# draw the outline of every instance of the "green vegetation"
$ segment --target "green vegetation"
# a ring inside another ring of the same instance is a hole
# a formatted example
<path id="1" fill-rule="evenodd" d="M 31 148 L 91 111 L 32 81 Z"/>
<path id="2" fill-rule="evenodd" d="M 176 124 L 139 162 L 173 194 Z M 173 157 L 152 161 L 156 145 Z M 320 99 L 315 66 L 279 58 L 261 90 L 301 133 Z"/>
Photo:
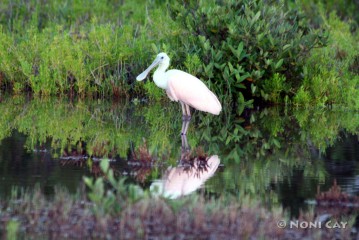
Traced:
<path id="1" fill-rule="evenodd" d="M 180 111 L 176 104 L 137 105 L 135 107 L 127 102 L 115 103 L 108 101 L 76 101 L 69 103 L 63 99 L 55 99 L 47 98 L 42 100 L 37 98 L 27 102 L 24 97 L 13 96 L 4 98 L 0 107 L 0 141 L 9 136 L 15 130 L 27 136 L 25 147 L 30 151 L 46 144 L 51 149 L 53 157 L 57 157 L 65 151 L 74 148 L 82 147 L 91 155 L 106 157 L 117 154 L 121 156 L 126 156 L 131 141 L 136 147 L 142 145 L 144 136 L 148 145 L 149 151 L 154 154 L 174 154 L 171 149 L 180 143 L 179 134 L 182 122 L 178 115 Z M 232 157 L 239 162 L 242 157 L 251 158 L 257 158 L 265 155 L 268 149 L 274 150 L 282 148 L 287 142 L 287 137 L 299 144 L 306 144 L 304 140 L 309 138 L 317 149 L 323 151 L 335 141 L 339 133 L 343 130 L 352 134 L 358 134 L 359 122 L 358 116 L 355 112 L 343 110 L 275 108 L 262 111 L 257 114 L 251 114 L 250 119 L 245 119 L 232 114 L 228 108 L 223 113 L 225 121 L 220 118 L 214 118 L 209 115 L 198 112 L 194 116 L 189 129 L 190 134 L 189 142 L 193 147 L 204 144 L 210 155 L 220 151 L 228 152 L 223 160 L 228 163 Z M 238 148 L 233 147 L 239 143 L 245 144 Z M 144 127 L 136 127 L 140 125 Z"/>
<path id="2" fill-rule="evenodd" d="M 144 5 L 142 1 L 134 1 L 123 3 L 116 1 L 23 1 L 3 1 L 0 5 L 0 22 L 2 23 L 0 31 L 0 70 L 2 77 L 0 85 L 16 94 L 29 91 L 37 95 L 51 95 L 76 94 L 82 97 L 87 96 L 127 96 L 131 91 L 137 92 L 136 87 L 132 87 L 135 74 L 141 71 L 152 55 L 149 54 L 151 43 L 167 39 L 169 34 L 175 35 L 174 31 L 167 33 L 160 28 L 166 20 L 166 28 L 175 29 L 175 23 L 163 18 L 161 4 L 149 3 Z M 153 30 L 146 35 L 149 29 Z"/>
<path id="3" fill-rule="evenodd" d="M 320 32 L 311 32 L 303 17 L 293 10 L 286 10 L 282 3 L 277 4 L 273 1 L 233 1 L 229 0 L 220 2 L 216 1 L 198 1 L 193 4 L 179 4 L 175 5 L 173 14 L 178 22 L 184 23 L 187 33 L 183 38 L 187 38 L 195 33 L 197 52 L 204 63 L 203 71 L 200 75 L 202 79 L 211 79 L 215 92 L 222 96 L 226 96 L 225 100 L 229 100 L 243 104 L 243 94 L 248 101 L 254 97 L 260 97 L 273 102 L 279 102 L 300 84 L 300 74 L 302 70 L 302 64 L 312 49 L 326 44 L 326 36 Z M 277 80 L 281 79 L 280 86 L 273 90 L 271 85 L 280 83 L 269 83 Z M 284 75 L 279 78 L 279 74 Z"/>
<path id="4" fill-rule="evenodd" d="M 284 235 L 283 231 L 274 227 L 277 221 L 285 218 L 282 214 L 282 210 L 278 208 L 274 214 L 268 212 L 258 203 L 249 203 L 239 204 L 234 197 L 223 199 L 214 199 L 207 201 L 202 197 L 194 196 L 174 202 L 159 197 L 152 197 L 147 193 L 140 201 L 124 191 L 127 187 L 119 183 L 116 188 L 121 188 L 122 192 L 109 195 L 110 189 L 104 197 L 105 202 L 113 198 L 113 204 L 121 207 L 119 211 L 106 209 L 103 204 L 93 204 L 87 201 L 83 194 L 79 194 L 75 197 L 71 196 L 65 191 L 57 189 L 55 199 L 49 201 L 37 190 L 32 193 L 24 193 L 14 196 L 8 203 L 0 202 L 0 236 L 10 239 L 22 239 L 26 238 L 37 239 L 45 239 L 49 238 L 60 239 L 66 238 L 75 239 L 107 239 L 111 238 L 130 239 L 138 239 L 147 236 L 153 236 L 165 238 L 174 238 L 184 235 L 191 238 L 222 237 L 230 238 L 234 236 L 246 239 L 250 236 L 262 237 L 267 235 L 279 237 Z M 1 233 L 7 223 L 8 236 Z M 16 236 L 16 231 L 20 225 L 22 229 Z M 244 224 L 241 219 L 246 219 Z M 8 221 L 11 217 L 15 219 Z M 103 187 L 101 191 L 106 191 Z"/>
<path id="5" fill-rule="evenodd" d="M 6 228 L 6 238 L 10 240 L 15 240 L 17 239 L 17 235 L 19 230 L 19 225 L 20 225 L 18 221 L 14 220 L 11 220 L 7 223 Z"/>
<path id="6" fill-rule="evenodd" d="M 300 5 L 300 9 L 307 15 L 310 21 L 311 25 L 312 25 L 317 27 L 324 23 L 322 17 L 319 12 L 324 10 L 326 14 L 331 14 L 329 13 L 335 12 L 339 16 L 341 20 L 344 20 L 350 24 L 352 30 L 355 31 L 358 27 L 359 21 L 359 17 L 357 13 L 359 6 L 359 2 L 350 0 L 339 0 L 341 1 L 333 0 L 298 0 L 296 1 L 288 1 L 287 4 L 294 8 L 298 5 Z"/>
<path id="7" fill-rule="evenodd" d="M 200 131 L 196 131 L 195 135 L 199 142 L 205 142 L 211 154 L 221 154 L 221 161 L 226 167 L 223 176 L 223 180 L 214 183 L 214 189 L 231 193 L 238 192 L 261 200 L 267 203 L 277 203 L 279 197 L 273 192 L 268 192 L 273 181 L 280 181 L 294 175 L 296 171 L 300 170 L 304 176 L 305 181 L 316 178 L 320 184 L 327 182 L 327 171 L 325 167 L 326 150 L 340 140 L 341 133 L 345 132 L 354 136 L 359 135 L 359 116 L 356 112 L 338 110 L 336 111 L 324 109 L 293 109 L 271 108 L 252 115 L 247 119 L 232 115 L 226 115 L 226 122 L 220 123 L 212 118 L 209 124 L 205 121 L 199 124 Z M 316 186 L 313 186 L 312 192 L 306 192 L 304 188 L 298 189 L 304 199 L 313 198 Z M 318 161 L 319 155 L 323 155 L 323 161 Z M 317 153 L 313 154 L 313 148 Z"/>
<path id="8" fill-rule="evenodd" d="M 319 0 L 314 2 L 303 0 L 294 2 L 241 0 L 182 2 L 138 1 L 42 1 L 38 0 L 24 1 L 7 1 L 0 2 L 0 88 L 15 93 L 31 92 L 37 95 L 77 95 L 81 97 L 122 97 L 139 98 L 144 96 L 157 101 L 163 98 L 164 94 L 152 84 L 135 84 L 135 76 L 143 70 L 158 52 L 166 51 L 172 59 L 172 67 L 185 70 L 201 78 L 218 94 L 221 100 L 229 105 L 234 102 L 236 108 L 245 102 L 249 107 L 254 99 L 275 103 L 294 103 L 298 105 L 314 104 L 320 106 L 331 104 L 343 105 L 358 109 L 358 45 L 359 35 L 356 27 L 358 6 L 354 3 L 344 4 L 349 1 L 340 1 L 338 13 L 328 12 L 334 1 L 327 4 Z"/>
<path id="9" fill-rule="evenodd" d="M 38 188 L 27 191 L 17 189 L 0 200 L 0 236 L 9 239 L 36 238 L 145 238 L 153 235 L 165 238 L 230 238 L 234 236 L 242 238 L 304 238 L 311 234 L 316 238 L 332 238 L 337 232 L 318 229 L 298 233 L 277 228 L 275 224 L 280 219 L 288 219 L 280 203 L 286 196 L 285 186 L 295 187 L 296 197 L 303 199 L 314 199 L 317 185 L 328 187 L 328 170 L 326 163 L 330 161 L 352 161 L 358 155 L 356 148 L 346 159 L 342 158 L 346 145 L 337 144 L 341 137 L 357 137 L 359 133 L 359 47 L 358 1 L 346 0 L 297 0 L 293 1 L 271 0 L 174 1 L 144 0 L 123 1 L 81 0 L 5 0 L 0 2 L 0 143 L 13 134 L 21 137 L 28 155 L 45 148 L 47 157 L 56 158 L 73 154 L 85 155 L 84 168 L 98 167 L 100 177 L 84 177 L 77 194 L 71 195 L 65 190 L 58 189 L 48 200 Z M 138 85 L 134 78 L 145 69 L 157 53 L 166 51 L 171 58 L 171 67 L 184 70 L 202 79 L 219 97 L 224 107 L 221 116 L 215 117 L 196 111 L 190 125 L 188 140 L 192 150 L 201 149 L 207 155 L 219 155 L 224 168 L 207 182 L 208 186 L 202 192 L 174 201 L 151 195 L 148 189 L 150 182 L 163 176 L 166 167 L 177 164 L 181 149 L 179 108 L 177 104 L 167 105 L 160 101 L 168 97 L 150 81 Z M 126 160 L 140 160 L 142 150 L 153 163 L 139 181 L 129 174 L 126 179 L 108 162 L 95 163 L 94 159 L 119 157 Z M 264 104 L 285 105 L 259 111 L 249 110 L 250 106 Z M 343 239 L 349 238 L 351 228 L 341 231 Z M 1 169 L 0 176 L 7 176 L 6 167 Z M 8 183 L 0 193 L 10 191 Z M 143 98 L 152 102 L 144 106 Z M 313 214 L 303 219 L 314 219 Z M 30 93 L 30 100 L 23 94 Z M 298 210 L 290 213 L 300 215 Z M 290 181 L 298 176 L 299 181 Z M 114 98 L 119 102 L 107 101 Z"/>
<path id="10" fill-rule="evenodd" d="M 199 224 L 202 215 L 210 222 L 213 235 L 223 219 L 244 219 L 260 226 L 275 223 L 278 218 L 289 218 L 283 213 L 280 203 L 285 194 L 281 193 L 281 181 L 291 186 L 290 178 L 300 172 L 303 180 L 296 190 L 302 199 L 313 199 L 318 184 L 328 187 L 327 170 L 325 166 L 326 150 L 344 133 L 358 135 L 359 114 L 351 111 L 319 109 L 272 108 L 249 114 L 248 118 L 241 118 L 231 113 L 229 109 L 223 111 L 223 119 L 200 113 L 195 114 L 190 126 L 188 139 L 192 148 L 202 147 L 205 153 L 209 155 L 218 154 L 225 168 L 206 183 L 210 186 L 206 190 L 203 197 L 196 194 L 175 201 L 154 197 L 148 192 L 148 185 L 155 179 L 161 178 L 165 167 L 176 164 L 180 154 L 180 137 L 181 119 L 177 117 L 179 111 L 177 104 L 148 106 L 102 101 L 72 101 L 47 98 L 43 100 L 37 98 L 27 101 L 22 97 L 13 96 L 3 98 L 0 107 L 0 135 L 2 140 L 16 131 L 26 136 L 22 138 L 30 155 L 34 150 L 44 147 L 53 158 L 57 158 L 68 152 L 84 152 L 95 157 L 112 157 L 116 155 L 131 160 L 128 154 L 132 147 L 136 150 L 142 145 L 144 136 L 150 157 L 156 160 L 163 168 L 154 166 L 139 184 L 131 184 L 118 175 L 123 169 L 115 173 L 112 166 L 103 160 L 100 165 L 105 175 L 94 178 L 88 177 L 84 180 L 89 192 L 83 192 L 70 196 L 62 191 L 56 190 L 51 200 L 46 199 L 38 188 L 22 194 L 13 193 L 10 200 L 0 198 L 0 231 L 8 236 L 36 236 L 51 233 L 61 238 L 58 234 L 68 234 L 73 237 L 80 236 L 102 238 L 104 233 L 115 234 L 127 232 L 137 237 L 144 233 L 135 229 L 149 229 L 146 224 L 155 217 L 160 220 L 159 225 L 165 225 L 174 230 L 174 236 L 187 230 L 172 227 L 181 222 L 187 222 L 185 229 L 190 228 L 191 224 Z M 240 224 L 235 233 L 232 227 L 227 231 L 229 235 L 254 234 L 264 235 L 277 234 L 282 237 L 281 232 L 244 231 Z M 88 231 L 87 224 L 96 226 L 95 231 Z M 83 166 L 90 169 L 92 164 L 89 160 Z M 1 176 L 7 176 L 6 168 L 2 168 Z M 194 234 L 208 230 L 195 228 Z M 237 209 L 236 215 L 231 215 L 229 209 Z M 219 192 L 225 193 L 217 198 L 211 198 Z M 61 227 L 69 231 L 58 231 L 56 227 Z M 280 187 L 272 189 L 273 182 Z M 117 226 L 109 230 L 106 226 Z M 313 155 L 313 149 L 319 153 Z M 340 154 L 338 161 L 343 161 Z"/>
<path id="11" fill-rule="evenodd" d="M 208 199 L 202 195 L 192 195 L 175 201 L 156 196 L 151 196 L 150 192 L 132 184 L 124 185 L 123 181 L 114 180 L 112 170 L 108 168 L 108 163 L 105 159 L 101 164 L 101 168 L 105 173 L 104 177 L 98 178 L 95 183 L 87 177 L 85 181 L 90 188 L 88 195 L 92 202 L 88 201 L 84 192 L 79 192 L 74 196 L 61 189 L 57 189 L 54 199 L 49 200 L 37 189 L 31 192 L 18 191 L 14 190 L 11 198 L 7 201 L 0 201 L 0 236 L 5 236 L 9 239 L 38 238 L 50 238 L 59 239 L 66 238 L 107 239 L 111 238 L 130 239 L 136 239 L 151 236 L 166 238 L 175 238 L 181 236 L 198 239 L 211 237 L 229 239 L 234 237 L 246 239 L 250 238 L 273 239 L 286 239 L 294 236 L 298 239 L 309 238 L 321 236 L 321 239 L 331 239 L 339 236 L 346 239 L 350 237 L 351 230 L 355 223 L 355 212 L 342 217 L 332 216 L 331 220 L 348 222 L 347 227 L 339 232 L 326 228 L 315 228 L 305 231 L 299 228 L 277 228 L 278 221 L 289 222 L 288 218 L 281 207 L 273 207 L 270 212 L 259 202 L 242 196 L 239 202 L 237 196 L 229 196 L 218 198 L 212 197 Z M 316 217 L 314 212 L 300 216 L 302 221 L 314 222 Z M 103 183 L 106 178 L 110 182 L 111 188 L 106 188 Z M 1 233 L 6 226 L 6 235 Z"/>
<path id="12" fill-rule="evenodd" d="M 251 114 L 248 120 L 231 114 L 229 108 L 223 112 L 224 119 L 212 117 L 206 114 L 196 113 L 190 125 L 188 140 L 192 148 L 202 147 L 207 155 L 220 155 L 221 161 L 226 167 L 223 182 L 229 185 L 213 185 L 214 189 L 221 189 L 230 192 L 239 192 L 262 198 L 268 197 L 267 188 L 273 179 L 283 179 L 292 174 L 298 168 L 306 172 L 307 176 L 319 177 L 324 183 L 326 173 L 322 161 L 308 160 L 313 158 L 311 151 L 313 148 L 324 154 L 327 148 L 332 146 L 343 131 L 355 135 L 359 135 L 359 115 L 352 111 L 317 109 L 310 109 L 274 108 Z M 150 156 L 165 166 L 175 164 L 180 155 L 180 138 L 181 120 L 178 116 L 179 110 L 177 104 L 144 106 L 125 103 L 117 104 L 106 101 L 88 102 L 79 101 L 70 103 L 64 100 L 54 99 L 33 99 L 27 103 L 23 97 L 10 97 L 4 99 L 0 107 L 0 141 L 11 135 L 15 131 L 25 135 L 24 144 L 29 154 L 38 149 L 45 148 L 53 158 L 70 155 L 74 152 L 98 158 L 107 157 L 112 158 L 116 156 L 130 160 L 128 153 L 145 144 Z M 143 182 L 149 183 L 160 176 L 158 172 L 146 176 Z M 92 168 L 90 163 L 84 166 Z M 231 182 L 224 179 L 236 179 Z M 272 196 L 271 201 L 277 198 Z"/>
<path id="13" fill-rule="evenodd" d="M 313 50 L 310 56 L 304 66 L 303 76 L 304 76 L 303 82 L 299 90 L 294 98 L 294 102 L 301 105 L 313 105 L 322 106 L 334 104 L 345 106 L 354 109 L 358 109 L 359 105 L 359 93 L 358 89 L 359 81 L 359 48 L 358 44 L 359 36 L 359 30 L 353 31 L 349 24 L 339 19 L 335 12 L 325 12 L 323 5 L 319 5 L 316 9 L 323 26 L 330 32 L 328 42 L 328 47 Z M 348 11 L 353 8 L 353 4 L 349 4 Z M 349 13 L 348 17 L 353 16 Z"/>
<path id="14" fill-rule="evenodd" d="M 5 98 L 0 105 L 0 141 L 9 136 L 15 130 L 28 136 L 26 140 L 25 147 L 30 151 L 48 144 L 51 149 L 53 157 L 58 157 L 66 151 L 82 148 L 90 155 L 101 157 L 107 157 L 110 155 L 117 155 L 125 156 L 128 150 L 130 142 L 137 146 L 141 145 L 143 141 L 143 136 L 148 136 L 147 141 L 151 142 L 150 150 L 154 150 L 158 147 L 158 151 L 162 151 L 177 142 L 169 140 L 174 138 L 180 130 L 180 120 L 177 116 L 178 105 L 172 104 L 164 112 L 161 105 L 157 104 L 150 108 L 142 106 L 131 107 L 127 101 L 117 104 L 106 101 L 77 101 L 72 104 L 68 104 L 65 99 L 53 99 L 49 98 L 43 99 L 36 98 L 27 103 L 25 97 L 18 96 Z M 139 128 L 138 126 L 144 123 L 148 124 L 150 128 Z M 128 111 L 135 111 L 134 114 L 129 114 Z"/>

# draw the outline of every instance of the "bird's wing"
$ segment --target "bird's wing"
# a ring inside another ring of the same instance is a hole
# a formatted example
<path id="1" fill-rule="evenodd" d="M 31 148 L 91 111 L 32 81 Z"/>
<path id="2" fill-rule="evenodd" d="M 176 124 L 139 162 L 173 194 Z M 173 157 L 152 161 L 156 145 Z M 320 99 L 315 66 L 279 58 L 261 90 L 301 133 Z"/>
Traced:
<path id="1" fill-rule="evenodd" d="M 196 109 L 218 115 L 222 107 L 215 94 L 209 90 L 203 82 L 197 78 L 185 72 L 178 70 L 170 70 L 166 72 L 166 76 L 168 79 L 168 85 L 166 90 L 167 94 L 171 100 L 176 101 L 180 101 Z"/>

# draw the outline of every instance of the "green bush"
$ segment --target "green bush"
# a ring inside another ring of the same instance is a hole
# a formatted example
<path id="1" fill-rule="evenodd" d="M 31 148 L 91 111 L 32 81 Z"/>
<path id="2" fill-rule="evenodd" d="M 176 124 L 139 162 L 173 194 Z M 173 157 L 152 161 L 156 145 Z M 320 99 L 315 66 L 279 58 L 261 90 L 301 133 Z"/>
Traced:
<path id="1" fill-rule="evenodd" d="M 289 89 L 285 82 L 286 80 L 285 76 L 278 74 L 280 73 L 275 73 L 272 78 L 266 79 L 263 82 L 263 89 L 261 93 L 262 97 L 266 100 L 277 103 L 282 101 L 285 97 L 281 96 L 282 92 L 286 93 L 289 92 Z"/>
<path id="2" fill-rule="evenodd" d="M 357 14 L 359 10 L 359 1 L 347 0 L 297 0 L 293 1 L 287 1 L 288 5 L 293 8 L 298 8 L 302 10 L 308 18 L 313 26 L 319 26 L 323 24 L 323 20 L 319 11 L 324 10 L 327 15 L 335 11 L 342 21 L 343 20 L 349 23 L 352 31 L 358 30 L 359 24 L 359 14 Z"/>
<path id="3" fill-rule="evenodd" d="M 235 102 L 241 102 L 242 92 L 247 100 L 258 97 L 272 94 L 269 85 L 280 84 L 280 89 L 275 89 L 275 95 L 280 93 L 289 94 L 291 88 L 297 88 L 300 84 L 300 77 L 303 61 L 314 47 L 319 47 L 326 44 L 326 35 L 319 31 L 315 32 L 311 30 L 305 20 L 295 10 L 287 10 L 281 1 L 258 1 L 248 0 L 236 1 L 232 0 L 218 1 L 213 1 L 179 2 L 171 7 L 175 19 L 183 24 L 187 30 L 187 34 L 182 36 L 183 41 L 192 38 L 196 47 L 192 52 L 197 53 L 203 63 L 203 72 L 198 74 L 202 79 L 211 81 L 215 91 L 225 100 L 231 100 Z M 278 101 L 278 96 L 272 96 L 270 100 Z M 281 80 L 276 83 L 269 83 L 270 80 Z M 274 76 L 275 73 L 281 74 L 280 78 Z"/>
<path id="4" fill-rule="evenodd" d="M 302 87 L 296 94 L 294 100 L 297 105 L 305 105 L 309 102 L 314 105 L 340 104 L 346 106 L 357 109 L 359 108 L 359 77 L 358 73 L 359 65 L 359 45 L 357 44 L 359 40 L 359 32 L 353 34 L 350 29 L 350 25 L 342 20 L 333 12 L 327 17 L 323 8 L 319 7 L 321 19 L 330 32 L 330 36 L 328 40 L 330 46 L 325 48 L 315 49 L 311 50 L 311 56 L 308 58 L 303 71 L 304 79 Z M 303 98 L 304 90 L 307 96 Z"/>
<path id="5" fill-rule="evenodd" d="M 110 97 L 129 96 L 137 98 L 145 97 L 157 101 L 167 97 L 152 83 L 136 84 L 135 77 L 147 67 L 157 53 L 162 51 L 167 52 L 171 58 L 171 66 L 188 72 L 202 79 L 219 97 L 221 102 L 229 106 L 235 102 L 234 109 L 240 112 L 247 106 L 251 105 L 254 99 L 277 103 L 314 104 L 318 105 L 341 104 L 359 107 L 358 90 L 359 57 L 358 48 L 359 33 L 353 27 L 357 3 L 349 3 L 347 9 L 343 7 L 349 1 L 341 0 L 336 9 L 341 17 L 328 11 L 334 2 L 300 0 L 295 2 L 269 0 L 178 1 L 170 5 L 159 1 L 112 1 L 56 0 L 52 1 L 34 0 L 6 0 L 0 2 L 0 89 L 12 90 L 15 94 L 30 92 L 40 95 L 51 95 L 76 94 L 81 97 L 90 96 Z M 328 31 L 331 37 L 328 42 Z"/>

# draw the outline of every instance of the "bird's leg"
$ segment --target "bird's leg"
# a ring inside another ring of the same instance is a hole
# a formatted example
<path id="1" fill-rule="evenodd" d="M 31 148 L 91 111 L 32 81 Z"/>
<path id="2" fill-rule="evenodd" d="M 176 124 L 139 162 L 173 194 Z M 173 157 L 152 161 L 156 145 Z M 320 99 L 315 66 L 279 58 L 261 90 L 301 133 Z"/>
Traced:
<path id="1" fill-rule="evenodd" d="M 181 135 L 186 135 L 186 133 L 188 129 L 189 122 L 191 118 L 190 109 L 188 105 L 182 102 L 180 102 L 182 107 L 182 113 L 183 111 L 182 119 L 183 121 L 182 126 Z"/>
<path id="2" fill-rule="evenodd" d="M 181 133 L 182 136 L 185 136 L 188 129 L 188 128 L 190 121 L 185 119 L 183 119 Z M 187 139 L 186 140 L 187 142 Z"/>
<path id="3" fill-rule="evenodd" d="M 186 106 L 187 105 L 182 102 L 180 102 L 182 109 L 182 114 L 183 112 L 182 116 L 182 120 L 184 121 L 187 120 Z"/>
<path id="4" fill-rule="evenodd" d="M 188 143 L 186 135 L 181 135 L 182 144 L 181 147 L 181 151 L 180 166 L 185 167 L 191 166 L 189 164 L 191 152 Z"/>
<path id="5" fill-rule="evenodd" d="M 182 135 L 181 137 L 182 143 L 182 151 L 188 151 L 190 148 L 188 144 L 187 137 L 186 135 Z"/>
<path id="6" fill-rule="evenodd" d="M 190 119 L 191 121 L 191 116 L 190 109 L 189 105 L 185 104 L 185 106 L 187 114 L 186 114 L 189 122 Z"/>
<path id="7" fill-rule="evenodd" d="M 188 121 L 191 119 L 191 115 L 189 106 L 186 104 L 182 102 L 180 102 L 182 107 L 182 111 L 183 113 L 182 118 L 185 122 L 185 120 Z"/>

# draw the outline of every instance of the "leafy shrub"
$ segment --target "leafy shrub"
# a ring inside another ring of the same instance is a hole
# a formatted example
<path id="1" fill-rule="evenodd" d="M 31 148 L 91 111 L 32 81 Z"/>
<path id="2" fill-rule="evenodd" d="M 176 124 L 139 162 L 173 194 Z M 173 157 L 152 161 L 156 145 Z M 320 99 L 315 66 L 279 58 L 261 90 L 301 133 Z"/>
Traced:
<path id="1" fill-rule="evenodd" d="M 347 9 L 343 8 L 348 1 L 344 0 L 339 1 L 338 9 L 341 19 L 333 13 L 328 17 L 330 7 L 336 2 L 330 0 L 327 5 L 321 0 L 312 1 L 300 0 L 297 5 L 290 1 L 242 0 L 177 1 L 166 8 L 165 3 L 160 1 L 149 1 L 144 4 L 142 0 L 130 1 L 80 1 L 5 0 L 0 2 L 0 88 L 12 89 L 14 93 L 32 92 L 38 95 L 60 95 L 68 93 L 75 93 L 82 97 L 88 96 L 131 96 L 140 97 L 145 95 L 152 100 L 166 98 L 162 91 L 151 83 L 143 84 L 135 84 L 135 77 L 146 68 L 158 52 L 164 51 L 168 53 L 172 60 L 171 64 L 201 78 L 219 97 L 224 104 L 238 103 L 235 109 L 240 112 L 257 98 L 272 102 L 288 102 L 294 98 L 296 104 L 316 104 L 321 105 L 336 103 L 359 107 L 358 83 L 359 55 L 357 45 L 359 34 L 351 26 L 357 7 L 357 3 L 349 3 Z M 323 26 L 331 32 L 329 43 L 326 32 L 310 29 L 308 22 L 314 27 Z M 328 43 L 331 45 L 326 48 L 318 48 Z M 311 14 L 311 6 L 316 14 Z M 348 22 L 341 21 L 348 18 Z"/>
<path id="2" fill-rule="evenodd" d="M 296 93 L 295 103 L 300 105 L 302 104 L 306 105 L 308 101 L 315 105 L 339 104 L 353 108 L 359 108 L 359 92 L 358 88 L 359 84 L 359 77 L 357 73 L 359 66 L 357 60 L 359 57 L 359 47 L 357 43 L 359 40 L 359 33 L 351 34 L 350 25 L 343 21 L 333 12 L 327 17 L 323 8 L 319 7 L 320 15 L 324 25 L 329 29 L 330 33 L 328 41 L 330 46 L 325 48 L 315 49 L 311 52 L 311 56 L 308 58 L 303 71 L 304 79 L 301 90 Z M 306 90 L 307 96 L 304 101 L 302 97 L 304 88 Z"/>
<path id="3" fill-rule="evenodd" d="M 286 80 L 285 76 L 278 74 L 280 73 L 275 73 L 272 77 L 263 81 L 263 89 L 261 93 L 262 97 L 266 100 L 277 103 L 282 101 L 281 100 L 285 97 L 281 96 L 282 92 L 288 92 L 289 88 L 287 87 L 285 82 Z"/>
<path id="4" fill-rule="evenodd" d="M 142 188 L 136 185 L 132 184 L 125 185 L 125 178 L 117 180 L 114 175 L 114 171 L 110 168 L 108 159 L 103 159 L 105 160 L 101 160 L 100 165 L 101 169 L 113 190 L 110 189 L 106 191 L 105 185 L 104 178 L 100 177 L 95 180 L 90 177 L 83 177 L 85 183 L 90 190 L 88 196 L 91 201 L 96 204 L 94 210 L 97 215 L 114 212 L 117 213 L 121 211 L 124 204 L 120 200 L 128 199 L 130 203 L 135 202 L 146 196 Z"/>
<path id="5" fill-rule="evenodd" d="M 326 45 L 326 34 L 312 31 L 297 11 L 285 9 L 284 4 L 276 1 L 258 1 L 248 0 L 236 1 L 232 0 L 216 1 L 209 1 L 179 2 L 171 7 L 175 19 L 183 23 L 188 32 L 182 37 L 186 42 L 191 36 L 197 48 L 193 50 L 199 56 L 203 63 L 203 72 L 199 74 L 202 79 L 209 79 L 213 83 L 215 92 L 219 93 L 224 99 L 240 102 L 242 91 L 247 100 L 253 97 L 259 97 L 264 94 L 268 94 L 270 84 L 263 80 L 268 79 L 281 79 L 282 89 L 276 89 L 277 92 L 287 92 L 291 88 L 297 88 L 300 84 L 300 76 L 303 61 L 312 48 Z M 272 77 L 274 73 L 282 74 L 281 78 Z"/>
<path id="6" fill-rule="evenodd" d="M 324 10 L 326 14 L 330 14 L 331 12 L 335 11 L 338 16 L 339 16 L 341 20 L 347 21 L 350 25 L 352 31 L 358 30 L 359 24 L 359 15 L 357 14 L 359 10 L 359 1 L 347 0 L 298 0 L 296 1 L 287 1 L 287 3 L 290 7 L 297 8 L 299 7 L 306 15 L 310 21 L 313 26 L 319 26 L 323 24 L 323 19 L 321 18 L 320 11 Z"/>
<path id="7" fill-rule="evenodd" d="M 294 98 L 294 103 L 298 105 L 303 105 L 308 106 L 310 103 L 311 99 L 310 95 L 308 91 L 304 89 L 303 85 L 297 92 Z"/>

